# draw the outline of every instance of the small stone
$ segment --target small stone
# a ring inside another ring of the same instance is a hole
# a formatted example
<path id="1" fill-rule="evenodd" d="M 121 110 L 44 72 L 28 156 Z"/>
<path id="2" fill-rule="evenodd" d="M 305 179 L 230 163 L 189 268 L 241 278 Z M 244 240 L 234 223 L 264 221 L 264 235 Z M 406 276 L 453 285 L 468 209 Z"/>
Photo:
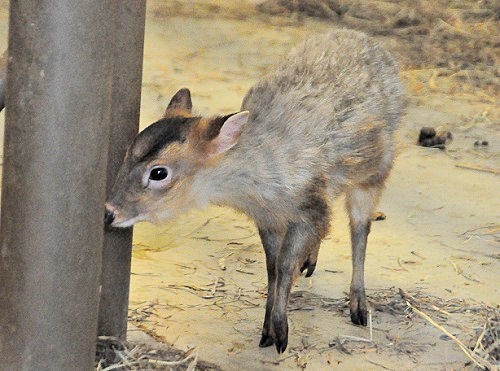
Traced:
<path id="1" fill-rule="evenodd" d="M 422 127 L 420 131 L 420 134 L 418 140 L 419 143 L 426 139 L 433 138 L 436 134 L 436 132 L 434 128 L 430 127 Z"/>

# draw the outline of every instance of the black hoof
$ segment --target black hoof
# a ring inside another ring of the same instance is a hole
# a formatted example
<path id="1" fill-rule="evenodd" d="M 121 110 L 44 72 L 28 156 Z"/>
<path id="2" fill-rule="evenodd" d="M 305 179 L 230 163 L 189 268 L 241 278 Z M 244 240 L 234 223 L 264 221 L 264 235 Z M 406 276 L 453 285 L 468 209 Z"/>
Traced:
<path id="1" fill-rule="evenodd" d="M 262 334 L 259 344 L 259 347 L 264 348 L 264 347 L 268 347 L 274 344 L 274 341 L 272 337 L 268 335 Z"/>
<path id="2" fill-rule="evenodd" d="M 350 296 L 350 310 L 352 324 L 353 323 L 357 325 L 367 326 L 367 319 L 368 309 L 366 297 L 364 289 L 351 289 Z"/>
<path id="3" fill-rule="evenodd" d="M 316 263 L 312 264 L 310 264 L 307 269 L 307 271 L 305 277 L 310 277 L 314 272 L 316 267 Z"/>
<path id="4" fill-rule="evenodd" d="M 309 277 L 315 272 L 316 263 L 312 263 L 312 264 L 308 261 L 306 261 L 302 266 L 300 270 L 300 273 L 304 273 L 302 272 L 307 269 L 306 275 L 304 276 Z"/>
<path id="5" fill-rule="evenodd" d="M 307 260 L 302 266 L 300 269 L 300 273 L 303 273 L 304 270 L 309 267 L 309 263 Z"/>
<path id="6" fill-rule="evenodd" d="M 274 341 L 276 348 L 278 353 L 282 353 L 286 350 L 288 342 L 288 325 L 286 316 L 284 317 L 278 317 L 273 320 L 274 334 L 275 334 Z"/>
<path id="7" fill-rule="evenodd" d="M 351 311 L 351 322 L 357 325 L 367 326 L 367 312 L 368 311 L 357 308 L 359 309 L 355 311 Z"/>
<path id="8" fill-rule="evenodd" d="M 280 354 L 284 352 L 285 351 L 287 347 L 288 340 L 286 337 L 283 341 L 279 341 L 277 340 L 275 344 L 278 354 Z"/>

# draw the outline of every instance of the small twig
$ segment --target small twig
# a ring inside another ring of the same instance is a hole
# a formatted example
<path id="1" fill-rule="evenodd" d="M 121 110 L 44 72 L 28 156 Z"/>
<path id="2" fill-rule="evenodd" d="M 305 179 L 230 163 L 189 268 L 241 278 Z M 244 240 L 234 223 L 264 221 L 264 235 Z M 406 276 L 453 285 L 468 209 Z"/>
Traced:
<path id="1" fill-rule="evenodd" d="M 473 353 L 477 353 L 476 352 L 481 344 L 481 342 L 483 338 L 487 331 L 487 324 L 486 322 L 483 326 L 483 330 L 479 337 L 478 338 L 476 342 L 475 346 L 473 350 Z"/>
<path id="2" fill-rule="evenodd" d="M 265 363 L 269 364 L 278 365 L 285 360 L 296 356 L 296 354 L 294 353 L 290 355 L 282 358 L 278 360 L 272 361 L 274 360 L 261 360 L 262 363 L 267 364 Z"/>
<path id="3" fill-rule="evenodd" d="M 353 336 L 347 335 L 341 335 L 339 336 L 339 340 L 342 344 L 343 343 L 347 341 L 360 342 L 368 343 L 372 343 L 372 340 L 360 337 Z"/>
<path id="4" fill-rule="evenodd" d="M 170 367 L 174 366 L 178 366 L 186 363 L 188 360 L 193 359 L 193 361 L 197 361 L 197 352 L 189 354 L 186 358 L 178 361 L 166 361 L 154 359 L 144 358 L 138 360 L 149 364 L 165 366 L 169 366 Z"/>
<path id="5" fill-rule="evenodd" d="M 125 367 L 137 365 L 143 362 L 141 361 L 134 361 L 132 362 L 125 362 L 111 365 L 107 367 L 102 369 L 102 371 L 107 371 L 124 368 Z"/>
<path id="6" fill-rule="evenodd" d="M 366 358 L 365 358 L 367 362 L 368 362 L 372 364 L 387 370 L 395 370 L 391 368 L 389 368 L 381 364 L 370 360 Z"/>
<path id="7" fill-rule="evenodd" d="M 411 251 L 411 255 L 412 254 L 418 257 L 423 260 L 427 259 L 421 255 L 417 252 L 415 251 Z"/>
<path id="8" fill-rule="evenodd" d="M 451 264 L 452 264 L 454 269 L 457 274 L 461 274 L 462 272 L 461 268 L 459 267 L 458 266 L 456 263 L 450 260 Z"/>
<path id="9" fill-rule="evenodd" d="M 450 261 L 453 266 L 456 273 L 461 276 L 468 280 L 472 281 L 473 282 L 480 283 L 482 282 L 478 280 L 465 273 L 462 268 L 461 268 L 455 263 L 451 260 Z"/>
<path id="10" fill-rule="evenodd" d="M 325 269 L 325 272 L 334 273 L 343 273 L 343 271 L 337 270 L 335 270 Z"/>
<path id="11" fill-rule="evenodd" d="M 236 269 L 236 273 L 237 272 L 244 274 L 250 275 L 254 275 L 255 273 L 247 271 L 245 271 L 241 269 Z"/>
<path id="12" fill-rule="evenodd" d="M 469 164 L 463 163 L 458 163 L 454 165 L 457 166 L 455 167 L 461 168 L 479 171 L 495 174 L 495 175 L 500 173 L 500 170 L 498 170 L 493 168 L 480 166 L 480 165 Z"/>
<path id="13" fill-rule="evenodd" d="M 197 227 L 193 230 L 187 234 L 182 237 L 188 237 L 201 230 L 202 229 L 214 220 L 222 216 L 222 214 L 209 218 L 201 225 Z"/>
<path id="14" fill-rule="evenodd" d="M 472 232 L 475 232 L 483 229 L 487 229 L 487 231 L 480 234 L 485 235 L 494 234 L 500 232 L 500 226 L 499 224 L 491 223 L 486 223 L 486 224 L 467 230 L 466 231 L 459 234 L 459 236 L 463 236 L 468 234 L 472 234 Z"/>

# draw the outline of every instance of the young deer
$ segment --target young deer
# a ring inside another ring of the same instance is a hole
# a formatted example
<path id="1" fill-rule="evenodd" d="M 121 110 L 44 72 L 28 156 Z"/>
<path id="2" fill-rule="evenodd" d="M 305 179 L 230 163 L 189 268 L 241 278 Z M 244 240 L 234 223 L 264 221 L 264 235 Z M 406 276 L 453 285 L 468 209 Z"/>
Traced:
<path id="1" fill-rule="evenodd" d="M 367 237 L 370 230 L 370 218 L 393 163 L 394 151 L 393 135 L 403 110 L 402 88 L 394 61 L 388 53 L 363 33 L 340 30 L 311 38 L 295 48 L 272 72 L 251 88 L 244 99 L 241 112 L 214 118 L 204 118 L 191 114 L 192 103 L 189 90 L 181 88 L 173 97 L 162 119 L 148 127 L 137 136 L 129 149 L 106 207 L 105 223 L 118 227 L 128 227 L 137 222 L 165 220 L 194 207 L 202 207 L 210 203 L 229 206 L 246 214 L 255 221 L 265 250 L 268 279 L 267 303 L 260 346 L 265 347 L 274 344 L 280 354 L 286 349 L 288 340 L 287 304 L 294 279 L 303 271 L 309 276 L 314 272 L 320 244 L 328 231 L 330 214 L 329 201 L 344 192 L 350 220 L 353 270 L 350 292 L 350 310 L 352 322 L 359 325 L 367 324 L 367 306 L 364 281 L 364 265 Z"/>

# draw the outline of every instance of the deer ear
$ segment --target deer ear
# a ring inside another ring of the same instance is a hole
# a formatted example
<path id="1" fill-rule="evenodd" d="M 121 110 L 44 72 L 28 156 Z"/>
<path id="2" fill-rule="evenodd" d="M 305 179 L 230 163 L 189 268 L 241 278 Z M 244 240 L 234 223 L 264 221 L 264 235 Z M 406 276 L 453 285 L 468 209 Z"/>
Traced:
<path id="1" fill-rule="evenodd" d="M 174 110 L 178 109 L 186 111 L 190 113 L 192 109 L 192 104 L 190 91 L 186 88 L 182 88 L 172 97 L 170 103 L 166 109 L 165 114 L 167 114 L 169 110 Z"/>
<path id="2" fill-rule="evenodd" d="M 249 111 L 243 111 L 241 112 L 215 119 L 210 124 L 208 136 L 211 142 L 209 153 L 210 157 L 225 153 L 237 143 L 243 129 L 249 118 Z"/>

